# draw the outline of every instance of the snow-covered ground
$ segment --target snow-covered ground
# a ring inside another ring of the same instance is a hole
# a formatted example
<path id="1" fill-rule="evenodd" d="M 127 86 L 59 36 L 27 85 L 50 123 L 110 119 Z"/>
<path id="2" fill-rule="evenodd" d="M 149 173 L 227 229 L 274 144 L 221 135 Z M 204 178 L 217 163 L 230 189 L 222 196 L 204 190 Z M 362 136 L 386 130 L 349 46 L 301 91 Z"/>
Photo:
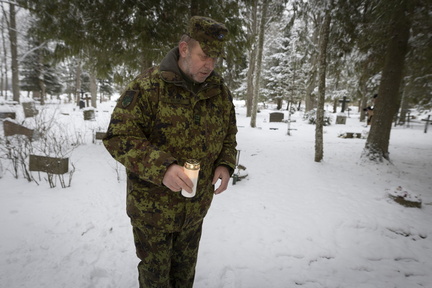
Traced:
<path id="1" fill-rule="evenodd" d="M 291 287 L 324 288 L 393 288 L 432 287 L 432 129 L 427 133 L 423 132 L 424 124 L 420 122 L 408 126 L 392 128 L 390 149 L 393 165 L 365 163 L 359 159 L 366 139 L 339 139 L 338 134 L 348 132 L 367 132 L 368 128 L 358 121 L 358 113 L 352 113 L 345 125 L 332 125 L 324 128 L 324 162 L 314 163 L 315 127 L 302 121 L 302 113 L 296 112 L 292 117 L 291 136 L 287 135 L 287 123 L 269 123 L 269 113 L 274 112 L 273 106 L 258 113 L 257 128 L 249 128 L 250 118 L 246 118 L 243 101 L 235 103 L 238 115 L 238 147 L 241 151 L 240 163 L 247 167 L 248 176 L 215 198 L 204 225 L 197 268 L 195 288 L 287 288 Z M 20 178 L 13 178 L 6 160 L 2 159 L 3 170 L 0 182 L 0 288 L 42 288 L 51 287 L 74 288 L 127 288 L 138 287 L 136 266 L 139 260 L 135 255 L 130 224 L 125 212 L 125 175 L 98 140 L 92 144 L 92 133 L 107 126 L 113 103 L 102 103 L 97 111 L 95 121 L 83 121 L 82 112 L 72 106 L 57 106 L 57 121 L 80 136 L 84 143 L 74 150 L 70 158 L 76 168 L 70 188 L 50 188 L 42 173 L 39 185 Z M 399 186 L 422 199 L 422 208 L 407 208 L 393 201 L 387 195 Z M 37 171 L 32 175 L 39 180 Z"/>

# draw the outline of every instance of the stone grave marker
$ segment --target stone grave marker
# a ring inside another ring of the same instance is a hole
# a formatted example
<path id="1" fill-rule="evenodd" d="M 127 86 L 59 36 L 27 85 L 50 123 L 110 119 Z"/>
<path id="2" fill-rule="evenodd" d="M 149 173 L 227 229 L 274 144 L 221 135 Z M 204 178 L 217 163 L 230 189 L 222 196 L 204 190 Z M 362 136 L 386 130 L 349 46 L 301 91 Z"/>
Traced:
<path id="1" fill-rule="evenodd" d="M 16 135 L 24 135 L 28 137 L 31 142 L 35 137 L 36 139 L 35 134 L 33 129 L 30 129 L 14 122 L 9 120 L 5 120 L 4 122 L 3 120 L 4 133 L 5 137 Z"/>
<path id="2" fill-rule="evenodd" d="M 95 132 L 93 140 L 93 143 L 96 143 L 96 140 L 104 140 L 102 139 L 106 136 L 106 132 Z"/>
<path id="3" fill-rule="evenodd" d="M 346 124 L 346 120 L 347 116 L 341 115 L 337 115 L 336 120 L 336 124 L 341 124 L 345 125 Z"/>
<path id="4" fill-rule="evenodd" d="M 4 119 L 8 118 L 15 119 L 16 117 L 16 113 L 14 112 L 4 112 L 0 111 L 0 119 Z"/>
<path id="5" fill-rule="evenodd" d="M 284 117 L 284 113 L 280 112 L 271 112 L 269 118 L 269 122 L 282 122 Z"/>
<path id="6" fill-rule="evenodd" d="M 33 117 L 37 115 L 38 114 L 38 110 L 36 109 L 35 102 L 23 102 L 22 104 L 24 112 L 25 118 Z"/>
<path id="7" fill-rule="evenodd" d="M 69 158 L 59 158 L 42 156 L 34 155 L 30 155 L 29 166 L 29 170 L 32 171 L 37 171 L 44 172 L 52 174 L 64 174 L 68 172 L 69 161 L 68 163 Z"/>
<path id="8" fill-rule="evenodd" d="M 95 111 L 92 109 L 87 109 L 83 111 L 84 116 L 84 120 L 95 120 Z"/>
<path id="9" fill-rule="evenodd" d="M 95 139 L 100 140 L 101 140 L 106 136 L 106 132 L 96 132 L 95 135 Z"/>

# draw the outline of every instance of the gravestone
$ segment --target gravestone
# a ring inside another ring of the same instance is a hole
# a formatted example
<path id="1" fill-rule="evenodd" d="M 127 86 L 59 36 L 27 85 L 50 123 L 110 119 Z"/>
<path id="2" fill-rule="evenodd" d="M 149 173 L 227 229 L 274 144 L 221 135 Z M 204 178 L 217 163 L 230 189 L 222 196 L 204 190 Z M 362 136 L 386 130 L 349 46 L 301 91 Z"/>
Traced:
<path id="1" fill-rule="evenodd" d="M 4 133 L 5 137 L 16 135 L 24 135 L 28 137 L 30 141 L 32 141 L 34 137 L 35 134 L 33 129 L 30 129 L 21 125 L 9 120 L 5 120 L 4 122 L 3 120 Z"/>
<path id="2" fill-rule="evenodd" d="M 25 118 L 27 118 L 35 116 L 38 114 L 38 110 L 37 110 L 34 102 L 23 102 L 22 104 L 24 112 Z"/>
<path id="3" fill-rule="evenodd" d="M 105 132 L 95 132 L 94 138 L 93 139 L 93 143 L 96 143 L 96 140 L 103 140 L 105 137 L 107 133 Z"/>
<path id="4" fill-rule="evenodd" d="M 95 139 L 97 140 L 101 140 L 106 136 L 106 132 L 96 132 L 95 135 Z"/>
<path id="5" fill-rule="evenodd" d="M 16 113 L 14 112 L 6 112 L 0 111 L 0 119 L 4 119 L 8 118 L 15 119 L 16 117 Z"/>
<path id="6" fill-rule="evenodd" d="M 282 122 L 284 117 L 284 113 L 280 112 L 271 112 L 269 118 L 269 122 Z"/>
<path id="7" fill-rule="evenodd" d="M 95 120 L 95 111 L 92 109 L 87 109 L 89 110 L 84 110 L 83 112 L 84 116 L 84 120 Z"/>
<path id="8" fill-rule="evenodd" d="M 341 112 L 344 112 L 345 111 L 346 103 L 348 103 L 351 101 L 345 96 L 344 95 L 343 99 L 339 99 L 339 103 L 340 102 L 342 103 Z"/>
<path id="9" fill-rule="evenodd" d="M 336 118 L 336 124 L 341 124 L 345 125 L 346 123 L 346 119 L 347 117 L 342 115 L 338 115 Z"/>
<path id="10" fill-rule="evenodd" d="M 29 170 L 32 171 L 39 171 L 48 173 L 53 174 L 64 174 L 68 172 L 68 158 L 59 158 L 42 156 L 34 155 L 30 155 L 29 166 Z"/>

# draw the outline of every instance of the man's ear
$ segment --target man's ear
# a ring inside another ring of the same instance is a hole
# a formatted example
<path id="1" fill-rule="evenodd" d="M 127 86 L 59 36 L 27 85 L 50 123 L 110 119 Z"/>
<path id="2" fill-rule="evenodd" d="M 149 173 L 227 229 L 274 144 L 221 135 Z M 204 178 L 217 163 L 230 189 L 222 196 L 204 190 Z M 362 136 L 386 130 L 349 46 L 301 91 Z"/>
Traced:
<path id="1" fill-rule="evenodd" d="M 184 58 L 185 57 L 186 57 L 188 50 L 188 43 L 183 41 L 179 43 L 179 50 L 180 56 Z"/>

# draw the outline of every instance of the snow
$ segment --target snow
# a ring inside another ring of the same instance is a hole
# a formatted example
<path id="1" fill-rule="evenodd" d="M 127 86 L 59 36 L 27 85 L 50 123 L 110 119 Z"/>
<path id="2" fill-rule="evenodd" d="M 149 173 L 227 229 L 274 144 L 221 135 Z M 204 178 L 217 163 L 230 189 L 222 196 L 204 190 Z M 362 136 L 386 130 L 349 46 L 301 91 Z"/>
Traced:
<path id="1" fill-rule="evenodd" d="M 226 288 L 347 287 L 365 288 L 408 287 L 432 287 L 432 181 L 430 177 L 432 169 L 432 131 L 424 134 L 422 122 L 392 128 L 390 147 L 392 164 L 373 164 L 359 160 L 366 139 L 342 139 L 338 135 L 348 132 L 366 133 L 369 128 L 359 121 L 357 113 L 351 113 L 345 125 L 324 126 L 324 162 L 314 162 L 315 127 L 303 121 L 301 111 L 292 115 L 291 136 L 287 135 L 287 123 L 268 123 L 269 113 L 276 111 L 273 106 L 261 110 L 257 118 L 257 128 L 249 128 L 250 118 L 246 118 L 243 102 L 236 101 L 239 131 L 237 148 L 241 150 L 240 164 L 245 165 L 248 176 L 215 197 L 204 224 L 194 287 Z M 93 132 L 106 127 L 113 104 L 104 102 L 96 110 L 96 121 L 83 121 L 82 112 L 72 106 L 50 105 L 58 112 L 56 120 L 63 125 L 72 125 L 70 131 L 82 130 L 83 144 L 73 150 L 70 158 L 76 167 L 70 188 L 49 188 L 42 172 L 39 186 L 22 178 L 13 178 L 4 159 L 0 190 L 0 287 L 61 287 L 66 288 L 89 287 L 138 287 L 136 266 L 139 261 L 135 254 L 130 223 L 125 211 L 125 173 L 109 155 L 99 140 L 92 141 Z M 388 196 L 399 188 L 422 199 L 422 208 L 403 207 Z M 38 180 L 38 172 L 32 172 Z"/>

